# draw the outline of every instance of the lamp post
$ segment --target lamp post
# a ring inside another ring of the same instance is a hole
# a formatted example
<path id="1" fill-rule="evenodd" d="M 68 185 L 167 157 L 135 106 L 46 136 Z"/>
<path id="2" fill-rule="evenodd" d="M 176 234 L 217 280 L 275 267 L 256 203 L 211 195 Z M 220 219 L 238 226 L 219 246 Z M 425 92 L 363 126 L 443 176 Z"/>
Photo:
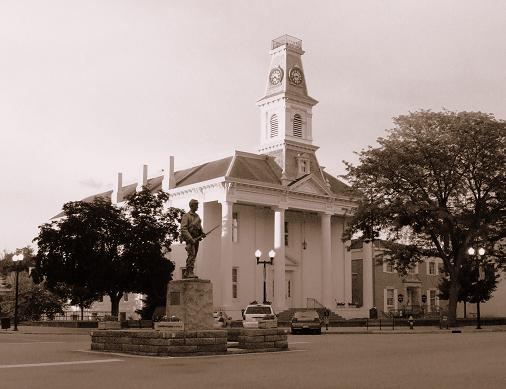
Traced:
<path id="1" fill-rule="evenodd" d="M 260 258 L 262 254 L 262 253 L 258 248 L 255 252 L 256 261 L 257 265 L 259 264 L 263 264 L 263 303 L 265 304 L 267 303 L 266 294 L 266 265 L 268 264 L 272 265 L 275 255 L 275 251 L 270 249 L 269 254 L 269 258 L 271 258 L 267 261 L 268 260 L 261 261 Z"/>
<path id="2" fill-rule="evenodd" d="M 14 320 L 14 331 L 18 331 L 17 325 L 18 323 L 18 308 L 19 286 L 19 269 L 18 262 L 22 261 L 23 259 L 23 254 L 21 253 L 16 255 L 15 254 L 12 258 L 12 259 L 15 264 L 16 275 L 15 292 L 15 299 Z"/>
<path id="3" fill-rule="evenodd" d="M 485 249 L 480 247 L 477 251 L 478 265 L 479 272 L 478 279 L 476 282 L 477 283 L 480 281 L 485 279 L 484 271 L 482 274 L 481 267 L 481 258 L 485 253 Z M 481 325 L 480 304 L 480 297 L 478 293 L 476 304 L 477 304 L 477 325 L 476 329 L 481 329 Z M 476 250 L 472 247 L 471 246 L 468 250 L 468 254 L 473 257 L 476 253 Z"/>

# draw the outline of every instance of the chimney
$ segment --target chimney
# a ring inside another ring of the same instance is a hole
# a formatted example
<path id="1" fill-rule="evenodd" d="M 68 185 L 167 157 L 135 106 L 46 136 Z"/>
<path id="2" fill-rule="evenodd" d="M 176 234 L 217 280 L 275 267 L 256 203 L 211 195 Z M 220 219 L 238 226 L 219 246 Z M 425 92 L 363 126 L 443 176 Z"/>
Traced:
<path id="1" fill-rule="evenodd" d="M 162 183 L 162 189 L 165 191 L 175 188 L 176 185 L 174 171 L 174 156 L 170 156 L 169 159 L 169 169 L 164 171 L 164 175 Z"/>
<path id="2" fill-rule="evenodd" d="M 116 187 L 115 187 L 111 196 L 111 200 L 112 204 L 116 204 L 121 202 L 122 200 L 123 202 L 123 192 L 122 173 L 118 171 L 117 176 L 117 182 Z"/>
<path id="3" fill-rule="evenodd" d="M 139 178 L 137 184 L 136 190 L 137 192 L 141 191 L 143 186 L 147 185 L 148 165 L 143 164 L 140 170 Z"/>

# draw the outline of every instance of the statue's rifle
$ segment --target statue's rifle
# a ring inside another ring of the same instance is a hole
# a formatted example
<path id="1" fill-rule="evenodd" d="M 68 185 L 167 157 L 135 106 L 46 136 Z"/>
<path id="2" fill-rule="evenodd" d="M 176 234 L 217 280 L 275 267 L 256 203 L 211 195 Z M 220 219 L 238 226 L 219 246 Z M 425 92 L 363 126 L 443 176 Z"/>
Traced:
<path id="1" fill-rule="evenodd" d="M 207 231 L 209 232 L 204 233 L 198 237 L 196 238 L 195 239 L 195 240 L 199 241 L 201 240 L 222 225 L 219 224 L 209 230 Z"/>

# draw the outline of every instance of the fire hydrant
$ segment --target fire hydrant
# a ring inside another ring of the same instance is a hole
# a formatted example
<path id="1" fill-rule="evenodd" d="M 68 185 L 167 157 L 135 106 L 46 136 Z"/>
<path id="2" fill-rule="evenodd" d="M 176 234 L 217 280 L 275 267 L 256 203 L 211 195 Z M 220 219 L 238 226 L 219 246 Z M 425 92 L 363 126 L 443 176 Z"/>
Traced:
<path id="1" fill-rule="evenodd" d="M 411 330 L 413 330 L 414 326 L 414 320 L 412 315 L 410 315 L 408 319 L 408 322 Z"/>

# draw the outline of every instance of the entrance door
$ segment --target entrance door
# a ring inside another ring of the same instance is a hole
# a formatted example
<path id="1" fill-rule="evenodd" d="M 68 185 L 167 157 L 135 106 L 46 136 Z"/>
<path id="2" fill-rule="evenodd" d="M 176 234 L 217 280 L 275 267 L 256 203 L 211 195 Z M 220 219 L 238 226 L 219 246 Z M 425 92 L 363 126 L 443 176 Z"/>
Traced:
<path id="1" fill-rule="evenodd" d="M 408 287 L 407 290 L 407 305 L 411 307 L 413 306 L 417 306 L 421 303 L 419 303 L 418 290 L 420 288 L 412 287 Z"/>

